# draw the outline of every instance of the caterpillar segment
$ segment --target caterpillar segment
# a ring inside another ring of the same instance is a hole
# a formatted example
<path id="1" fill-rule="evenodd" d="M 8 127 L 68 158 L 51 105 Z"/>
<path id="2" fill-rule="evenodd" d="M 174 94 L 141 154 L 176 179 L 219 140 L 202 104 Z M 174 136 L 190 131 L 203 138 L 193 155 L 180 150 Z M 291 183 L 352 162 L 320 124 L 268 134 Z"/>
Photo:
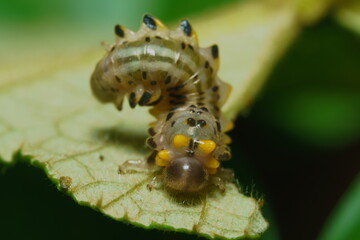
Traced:
<path id="1" fill-rule="evenodd" d="M 196 33 L 188 21 L 183 19 L 175 30 L 169 30 L 157 19 L 149 15 L 144 15 L 139 32 L 134 32 L 117 24 L 114 29 L 116 37 L 115 42 L 107 47 L 108 51 L 96 66 L 91 78 L 91 86 L 94 96 L 103 103 L 113 103 L 120 111 L 126 97 L 131 108 L 138 106 L 151 106 L 150 112 L 157 120 L 150 124 L 149 133 L 150 137 L 146 140 L 146 144 L 153 150 L 149 156 L 147 161 L 149 169 L 153 164 L 161 173 L 159 179 L 167 187 L 173 190 L 184 192 L 198 192 L 210 185 L 219 172 L 221 162 L 231 159 L 230 149 L 227 145 L 232 140 L 226 134 L 232 127 L 232 123 L 221 115 L 221 108 L 226 101 L 232 88 L 217 76 L 219 65 L 219 50 L 217 44 L 206 48 L 199 47 Z"/>

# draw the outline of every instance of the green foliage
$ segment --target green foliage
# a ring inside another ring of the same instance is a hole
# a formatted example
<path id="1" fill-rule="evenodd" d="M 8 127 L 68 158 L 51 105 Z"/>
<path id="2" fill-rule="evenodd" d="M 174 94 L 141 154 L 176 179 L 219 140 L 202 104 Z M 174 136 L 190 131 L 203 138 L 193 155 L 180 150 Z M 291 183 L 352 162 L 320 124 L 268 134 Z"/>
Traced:
<path id="1" fill-rule="evenodd" d="M 319 240 L 339 240 L 337 239 L 347 240 L 360 239 L 360 205 L 359 201 L 360 197 L 360 174 L 354 179 L 354 181 L 342 198 L 326 224 L 320 237 Z"/>
<path id="2" fill-rule="evenodd" d="M 322 28 L 311 29 L 301 34 L 286 56 L 275 69 L 265 90 L 259 101 L 262 109 L 259 117 L 266 119 L 270 125 L 276 126 L 280 130 L 292 136 L 300 141 L 305 142 L 312 146 L 319 146 L 327 149 L 332 148 L 340 148 L 352 144 L 358 139 L 360 132 L 360 84 L 359 77 L 360 73 L 359 64 L 360 47 L 358 38 L 328 19 Z"/>

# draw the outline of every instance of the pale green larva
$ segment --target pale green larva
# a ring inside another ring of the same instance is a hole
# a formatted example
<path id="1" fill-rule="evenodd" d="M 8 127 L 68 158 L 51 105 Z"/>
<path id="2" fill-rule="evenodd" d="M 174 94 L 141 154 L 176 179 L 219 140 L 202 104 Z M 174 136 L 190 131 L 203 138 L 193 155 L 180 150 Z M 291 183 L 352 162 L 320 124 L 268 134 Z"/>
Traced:
<path id="1" fill-rule="evenodd" d="M 211 178 L 217 174 L 221 161 L 231 159 L 230 150 L 227 145 L 231 139 L 224 133 L 232 128 L 232 123 L 222 116 L 220 109 L 225 102 L 232 88 L 218 78 L 217 73 L 219 62 L 219 54 L 217 44 L 207 48 L 199 48 L 196 34 L 187 20 L 182 20 L 178 28 L 172 31 L 168 30 L 160 21 L 149 15 L 145 15 L 140 30 L 135 33 L 119 25 L 115 25 L 116 42 L 109 46 L 108 52 L 97 65 L 91 79 L 91 86 L 94 94 L 101 102 L 112 102 L 121 111 L 124 97 L 128 97 L 129 104 L 133 109 L 136 105 L 145 106 L 152 106 L 150 113 L 156 117 L 157 121 L 150 126 L 149 131 L 150 136 L 146 142 L 153 150 L 148 159 L 148 163 L 162 168 L 162 179 L 165 186 L 176 191 L 189 192 L 196 192 L 201 190 L 209 184 Z"/>

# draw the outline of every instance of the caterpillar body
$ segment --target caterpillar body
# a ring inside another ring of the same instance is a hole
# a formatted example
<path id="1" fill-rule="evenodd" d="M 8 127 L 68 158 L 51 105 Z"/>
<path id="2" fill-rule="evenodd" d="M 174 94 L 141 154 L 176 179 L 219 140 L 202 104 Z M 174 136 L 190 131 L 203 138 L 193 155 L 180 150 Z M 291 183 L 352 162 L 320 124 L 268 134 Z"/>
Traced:
<path id="1" fill-rule="evenodd" d="M 158 120 L 150 125 L 149 131 L 150 137 L 145 141 L 152 151 L 147 160 L 147 167 L 155 166 L 161 170 L 161 178 L 166 187 L 181 192 L 198 192 L 211 183 L 219 171 L 220 162 L 231 159 L 230 148 L 226 145 L 232 140 L 224 133 L 232 128 L 232 122 L 222 117 L 220 109 L 225 102 L 231 90 L 231 86 L 220 80 L 217 74 L 219 63 L 219 53 L 217 45 L 206 48 L 199 48 L 196 34 L 187 20 L 182 20 L 177 28 L 172 31 L 168 30 L 159 20 L 149 15 L 145 15 L 139 31 L 135 33 L 119 25 L 115 26 L 116 42 L 108 47 L 108 52 L 97 64 L 91 78 L 91 87 L 94 95 L 102 102 L 112 102 L 120 111 L 126 96 L 132 109 L 137 105 L 144 106 L 152 106 L 150 113 Z"/>

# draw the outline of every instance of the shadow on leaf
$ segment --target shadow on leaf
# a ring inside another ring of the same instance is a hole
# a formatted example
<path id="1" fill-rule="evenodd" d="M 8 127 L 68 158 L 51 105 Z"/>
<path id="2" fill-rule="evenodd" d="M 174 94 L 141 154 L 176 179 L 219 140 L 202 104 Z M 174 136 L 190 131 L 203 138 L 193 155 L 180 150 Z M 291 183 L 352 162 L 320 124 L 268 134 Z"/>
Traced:
<path id="1" fill-rule="evenodd" d="M 119 127 L 106 127 L 104 128 L 95 129 L 92 134 L 93 138 L 95 138 L 97 142 L 98 141 L 104 142 L 106 144 L 111 144 L 130 147 L 141 153 L 148 153 L 149 151 L 145 144 L 146 136 L 145 131 L 144 134 L 140 134 L 136 132 L 128 131 Z"/>

